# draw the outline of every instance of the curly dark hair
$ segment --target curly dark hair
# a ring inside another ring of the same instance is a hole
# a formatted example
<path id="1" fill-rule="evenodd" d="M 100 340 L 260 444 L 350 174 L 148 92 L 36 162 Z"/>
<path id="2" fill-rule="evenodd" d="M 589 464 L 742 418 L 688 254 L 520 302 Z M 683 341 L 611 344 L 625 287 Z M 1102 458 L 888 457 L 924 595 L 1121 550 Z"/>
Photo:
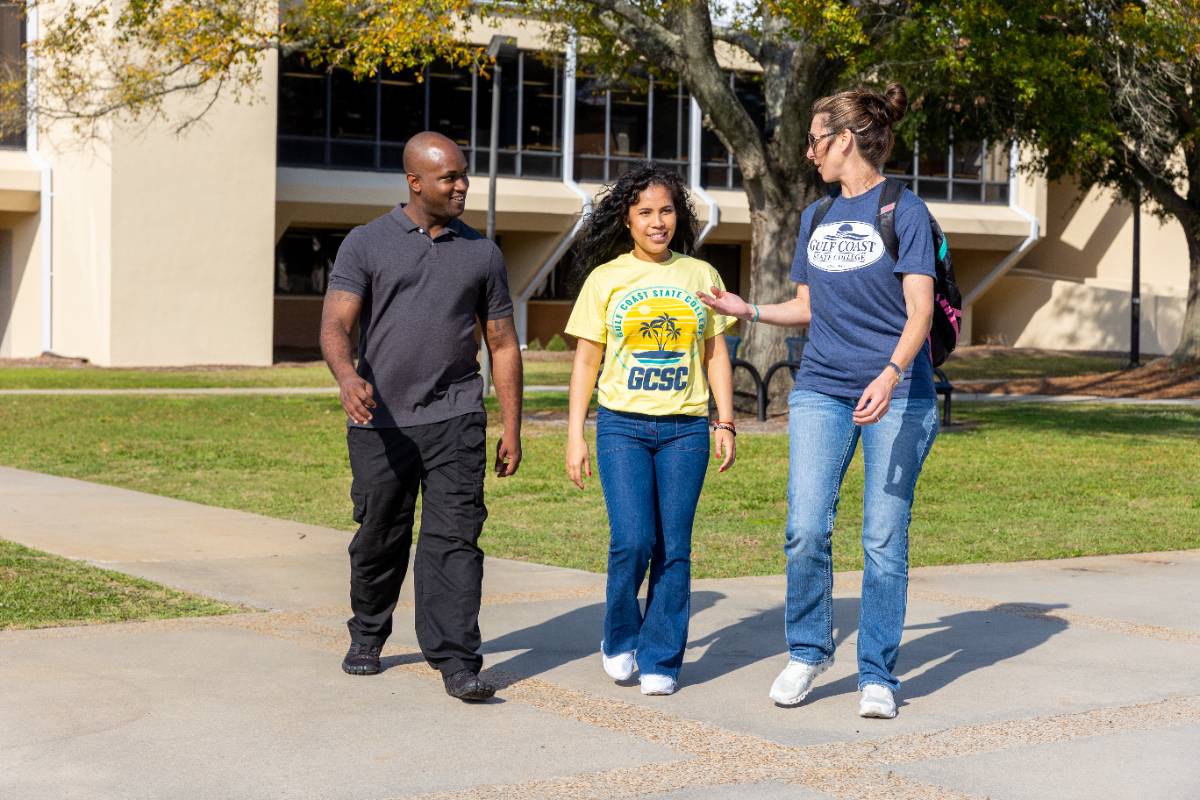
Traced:
<path id="1" fill-rule="evenodd" d="M 574 247 L 576 279 L 579 284 L 597 266 L 630 251 L 634 244 L 627 225 L 628 211 L 637 201 L 641 193 L 650 186 L 662 186 L 670 192 L 677 216 L 676 230 L 669 244 L 670 250 L 686 255 L 693 255 L 699 227 L 694 207 L 683 179 L 672 169 L 648 162 L 635 167 L 618 178 L 616 182 L 601 191 Z"/>

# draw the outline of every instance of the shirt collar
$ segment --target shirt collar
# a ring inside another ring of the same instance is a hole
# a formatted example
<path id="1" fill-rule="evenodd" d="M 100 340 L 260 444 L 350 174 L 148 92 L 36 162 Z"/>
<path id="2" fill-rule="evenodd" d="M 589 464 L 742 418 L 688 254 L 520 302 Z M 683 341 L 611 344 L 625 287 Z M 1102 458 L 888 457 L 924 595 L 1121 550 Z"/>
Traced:
<path id="1" fill-rule="evenodd" d="M 414 231 L 418 231 L 423 234 L 428 235 L 428 232 L 411 219 L 403 209 L 408 204 L 400 203 L 391 212 L 392 217 L 398 222 L 406 233 L 410 233 Z M 457 219 L 451 219 L 444 228 L 442 233 L 439 238 L 448 234 L 458 236 L 461 232 L 460 227 L 462 223 Z"/>

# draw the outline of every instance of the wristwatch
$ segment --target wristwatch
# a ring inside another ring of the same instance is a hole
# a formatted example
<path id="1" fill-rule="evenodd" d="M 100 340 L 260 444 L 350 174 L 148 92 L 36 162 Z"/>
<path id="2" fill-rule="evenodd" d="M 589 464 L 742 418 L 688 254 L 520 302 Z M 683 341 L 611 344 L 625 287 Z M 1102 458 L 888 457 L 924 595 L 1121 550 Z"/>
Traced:
<path id="1" fill-rule="evenodd" d="M 887 366 L 894 370 L 898 378 L 898 383 L 902 383 L 904 379 L 905 375 L 904 371 L 893 361 L 888 361 Z"/>

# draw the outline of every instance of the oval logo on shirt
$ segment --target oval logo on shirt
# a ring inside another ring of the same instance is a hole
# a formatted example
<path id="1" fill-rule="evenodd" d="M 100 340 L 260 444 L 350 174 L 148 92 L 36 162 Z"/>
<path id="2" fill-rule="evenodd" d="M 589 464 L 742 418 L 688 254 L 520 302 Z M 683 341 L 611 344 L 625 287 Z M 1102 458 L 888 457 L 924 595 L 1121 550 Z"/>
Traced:
<path id="1" fill-rule="evenodd" d="M 883 241 L 872 224 L 856 221 L 843 221 L 819 225 L 808 244 L 808 261 L 812 267 L 829 272 L 844 272 L 866 267 L 876 262 L 884 252 Z"/>
<path id="2" fill-rule="evenodd" d="M 686 364 L 698 339 L 704 335 L 704 309 L 691 292 L 672 286 L 654 286 L 631 290 L 614 303 L 610 323 L 615 341 L 621 342 L 617 357 L 627 374 L 627 389 L 638 391 L 683 391 L 690 383 L 689 368 Z"/>

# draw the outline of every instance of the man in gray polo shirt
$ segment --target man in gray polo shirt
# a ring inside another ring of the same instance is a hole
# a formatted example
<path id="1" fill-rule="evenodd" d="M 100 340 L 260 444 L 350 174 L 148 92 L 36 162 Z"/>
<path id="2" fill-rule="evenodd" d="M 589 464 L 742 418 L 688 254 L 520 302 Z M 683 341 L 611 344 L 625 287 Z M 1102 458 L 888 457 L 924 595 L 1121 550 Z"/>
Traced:
<path id="1" fill-rule="evenodd" d="M 392 615 L 408 565 L 418 490 L 422 498 L 422 520 L 414 566 L 417 640 L 428 663 L 441 671 L 447 693 L 466 701 L 487 700 L 496 690 L 478 675 L 482 665 L 478 621 L 483 565 L 478 539 L 487 514 L 483 497 L 486 423 L 477 355 L 476 324 L 481 324 L 492 361 L 503 426 L 495 464 L 499 477 L 514 475 L 520 462 L 522 368 L 505 265 L 497 246 L 460 221 L 468 188 L 467 163 L 456 143 L 438 133 L 424 132 L 410 139 L 403 154 L 411 201 L 350 232 L 340 247 L 326 292 L 321 325 L 321 350 L 339 386 L 342 405 L 347 414 L 354 518 L 360 525 L 350 545 L 352 618 L 348 621 L 351 643 L 342 668 L 351 675 L 379 673 L 381 648 L 391 632 Z M 350 334 L 356 322 L 360 327 L 358 365 L 353 362 Z"/>

